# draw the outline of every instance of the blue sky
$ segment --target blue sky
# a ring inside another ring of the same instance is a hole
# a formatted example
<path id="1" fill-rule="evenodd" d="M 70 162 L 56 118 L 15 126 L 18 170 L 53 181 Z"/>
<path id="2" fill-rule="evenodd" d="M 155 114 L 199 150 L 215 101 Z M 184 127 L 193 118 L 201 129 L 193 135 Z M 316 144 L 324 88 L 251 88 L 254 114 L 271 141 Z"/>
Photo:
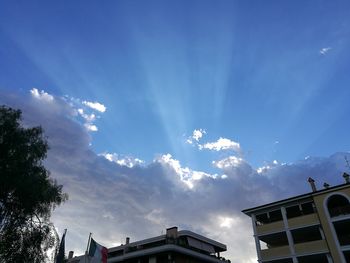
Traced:
<path id="1" fill-rule="evenodd" d="M 319 1 L 50 1 L 0 1 L 0 102 L 34 112 L 27 102 L 36 99 L 48 102 L 52 97 L 57 102 L 55 107 L 72 122 L 61 128 L 66 129 L 75 123 L 86 130 L 75 130 L 87 138 L 88 150 L 99 156 L 107 156 L 121 166 L 127 160 L 133 165 L 139 161 L 148 167 L 157 160 L 179 168 L 173 161 L 178 161 L 182 169 L 188 168 L 192 177 L 194 170 L 210 175 L 231 174 L 219 165 L 220 160 L 241 160 L 255 171 L 263 167 L 280 165 L 279 172 L 285 163 L 293 166 L 308 156 L 326 159 L 336 153 L 349 151 L 350 75 L 350 3 L 346 1 Z M 32 123 L 42 125 L 49 131 L 48 123 L 40 115 L 28 117 Z M 42 112 L 54 103 L 38 104 L 35 112 Z M 346 165 L 337 158 L 337 169 L 344 170 Z M 201 131 L 202 137 L 192 138 L 194 130 Z M 164 159 L 168 153 L 174 159 Z M 52 131 L 52 139 L 59 134 Z"/>
<path id="2" fill-rule="evenodd" d="M 72 3 L 3 3 L 1 11 L 1 73 L 0 88 L 9 90 L 20 89 L 25 91 L 34 87 L 58 95 L 65 95 L 89 101 L 98 101 L 106 106 L 107 110 L 98 121 L 99 132 L 94 134 L 93 148 L 97 151 L 112 151 L 137 156 L 150 161 L 155 153 L 171 152 L 186 163 L 200 167 L 206 164 L 207 156 L 199 154 L 184 144 L 183 136 L 190 136 L 193 130 L 201 128 L 207 130 L 207 138 L 214 140 L 221 136 L 229 138 L 240 143 L 244 149 L 246 157 L 257 166 L 276 159 L 286 163 L 315 154 L 329 154 L 335 151 L 348 149 L 347 125 L 349 69 L 349 4 L 344 1 L 310 1 L 306 2 L 290 1 L 268 1 L 251 3 L 235 1 L 137 1 L 118 1 L 101 3 L 76 1 Z M 323 48 L 330 49 L 324 54 L 319 53 Z"/>

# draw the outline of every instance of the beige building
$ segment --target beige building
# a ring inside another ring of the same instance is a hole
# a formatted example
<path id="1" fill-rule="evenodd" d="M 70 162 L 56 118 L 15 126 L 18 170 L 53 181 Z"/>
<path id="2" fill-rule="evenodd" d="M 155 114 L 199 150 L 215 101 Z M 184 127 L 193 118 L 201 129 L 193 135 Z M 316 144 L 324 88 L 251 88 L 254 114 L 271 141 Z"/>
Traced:
<path id="1" fill-rule="evenodd" d="M 324 184 L 324 189 L 320 190 L 316 189 L 313 178 L 309 178 L 309 182 L 312 188 L 312 192 L 256 207 L 243 210 L 242 212 L 251 217 L 255 241 L 257 252 L 258 262 L 267 263 L 350 263 L 350 187 L 349 176 L 344 172 L 345 183 L 331 188 L 328 184 Z"/>

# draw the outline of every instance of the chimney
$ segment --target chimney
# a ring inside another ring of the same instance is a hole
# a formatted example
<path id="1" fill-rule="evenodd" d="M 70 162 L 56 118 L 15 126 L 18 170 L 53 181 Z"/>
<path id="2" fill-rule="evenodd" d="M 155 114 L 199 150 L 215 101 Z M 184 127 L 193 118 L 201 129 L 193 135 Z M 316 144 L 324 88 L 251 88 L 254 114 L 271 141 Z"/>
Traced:
<path id="1" fill-rule="evenodd" d="M 344 178 L 346 183 L 348 183 L 346 184 L 350 183 L 350 178 L 349 180 L 350 175 L 344 172 L 343 175 Z"/>
<path id="2" fill-rule="evenodd" d="M 323 185 L 325 189 L 327 189 L 331 186 L 329 184 L 325 182 Z"/>
<path id="3" fill-rule="evenodd" d="M 130 242 L 130 237 L 126 237 L 126 244 L 127 246 Z"/>
<path id="4" fill-rule="evenodd" d="M 308 179 L 308 183 L 309 182 L 313 192 L 316 192 L 317 191 L 314 179 L 313 180 L 310 176 Z"/>
<path id="5" fill-rule="evenodd" d="M 177 227 L 174 227 L 166 229 L 166 237 L 169 238 L 177 238 L 178 233 L 178 229 Z"/>
<path id="6" fill-rule="evenodd" d="M 68 259 L 72 259 L 73 257 L 74 251 L 69 251 L 68 258 Z"/>

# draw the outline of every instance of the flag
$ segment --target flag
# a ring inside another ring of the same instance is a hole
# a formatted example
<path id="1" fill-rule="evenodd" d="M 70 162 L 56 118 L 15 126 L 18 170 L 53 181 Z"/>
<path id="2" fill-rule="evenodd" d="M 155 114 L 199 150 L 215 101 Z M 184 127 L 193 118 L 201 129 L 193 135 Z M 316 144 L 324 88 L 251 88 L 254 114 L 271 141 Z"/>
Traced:
<path id="1" fill-rule="evenodd" d="M 95 240 L 91 238 L 90 241 L 90 246 L 88 251 L 88 255 L 93 258 L 91 262 L 102 263 L 107 263 L 108 251 L 106 247 L 104 247 L 96 242 Z"/>
<path id="2" fill-rule="evenodd" d="M 65 238 L 66 232 L 67 230 L 65 229 L 64 233 L 63 233 L 59 248 L 56 258 L 56 263 L 62 263 L 64 262 L 65 250 Z"/>

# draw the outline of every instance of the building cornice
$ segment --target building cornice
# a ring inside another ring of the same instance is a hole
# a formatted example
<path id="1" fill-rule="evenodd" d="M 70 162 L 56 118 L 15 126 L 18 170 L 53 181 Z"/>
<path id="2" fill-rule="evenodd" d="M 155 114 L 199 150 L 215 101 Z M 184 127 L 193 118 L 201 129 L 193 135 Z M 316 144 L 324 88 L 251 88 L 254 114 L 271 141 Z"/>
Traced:
<path id="1" fill-rule="evenodd" d="M 115 262 L 120 262 L 127 259 L 134 258 L 151 255 L 167 252 L 175 252 L 188 255 L 199 259 L 204 260 L 207 262 L 220 263 L 224 262 L 223 261 L 213 256 L 205 255 L 195 251 L 176 245 L 172 244 L 168 244 L 157 247 L 151 248 L 127 253 L 123 255 L 108 258 L 108 262 L 110 263 Z"/>
<path id="2" fill-rule="evenodd" d="M 304 194 L 296 196 L 274 202 L 243 210 L 241 211 L 244 213 L 249 216 L 254 213 L 260 210 L 269 209 L 273 208 L 274 207 L 280 207 L 281 205 L 291 203 L 302 200 L 312 199 L 313 196 L 318 196 L 316 195 L 324 194 L 330 192 L 334 192 L 335 190 L 339 190 L 350 187 L 350 184 L 347 183 L 339 185 L 323 189 L 313 192 L 311 192 Z"/>

